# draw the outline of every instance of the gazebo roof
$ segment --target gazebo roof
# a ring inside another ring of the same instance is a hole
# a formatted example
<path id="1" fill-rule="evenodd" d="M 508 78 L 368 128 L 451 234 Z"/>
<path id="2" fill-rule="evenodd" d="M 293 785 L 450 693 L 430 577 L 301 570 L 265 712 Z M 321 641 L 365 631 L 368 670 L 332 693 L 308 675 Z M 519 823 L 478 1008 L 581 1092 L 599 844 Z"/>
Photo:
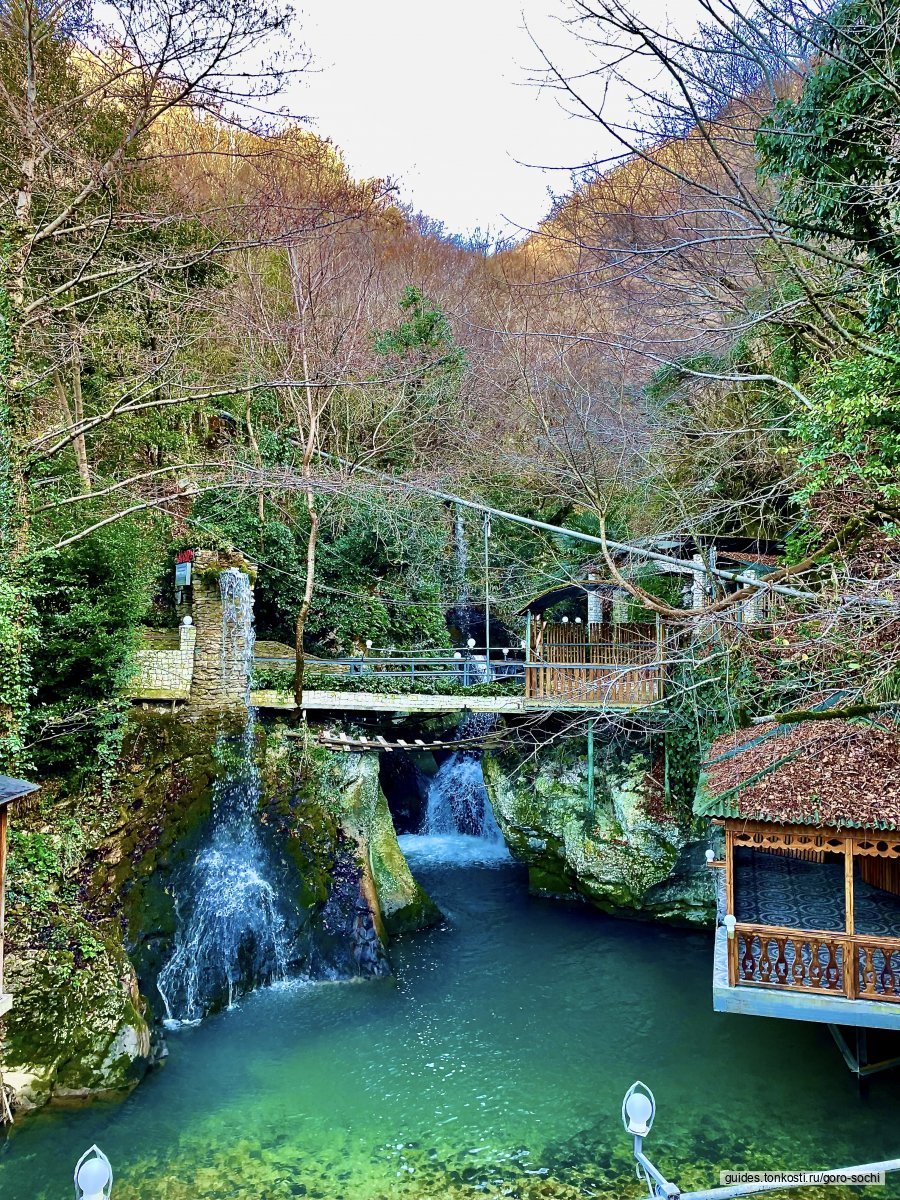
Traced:
<path id="1" fill-rule="evenodd" d="M 724 735 L 714 741 L 704 765 L 695 810 L 698 815 L 840 829 L 900 830 L 900 727 L 893 718 L 881 716 L 863 719 L 822 718 L 787 724 L 770 723 Z"/>
<path id="2" fill-rule="evenodd" d="M 4 807 L 14 801 L 39 789 L 39 785 L 31 782 L 7 776 L 0 775 L 0 808 Z"/>

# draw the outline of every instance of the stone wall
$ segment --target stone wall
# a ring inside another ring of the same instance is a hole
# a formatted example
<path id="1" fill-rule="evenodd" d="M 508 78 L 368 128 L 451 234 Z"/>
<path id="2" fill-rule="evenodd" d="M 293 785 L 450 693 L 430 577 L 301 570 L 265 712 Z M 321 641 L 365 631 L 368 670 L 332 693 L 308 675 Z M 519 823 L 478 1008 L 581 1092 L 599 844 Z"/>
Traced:
<path id="1" fill-rule="evenodd" d="M 186 700 L 190 698 L 194 667 L 196 629 L 191 625 L 182 624 L 178 632 L 178 648 L 162 649 L 147 645 L 135 653 L 136 673 L 128 689 L 128 696 L 134 699 Z"/>

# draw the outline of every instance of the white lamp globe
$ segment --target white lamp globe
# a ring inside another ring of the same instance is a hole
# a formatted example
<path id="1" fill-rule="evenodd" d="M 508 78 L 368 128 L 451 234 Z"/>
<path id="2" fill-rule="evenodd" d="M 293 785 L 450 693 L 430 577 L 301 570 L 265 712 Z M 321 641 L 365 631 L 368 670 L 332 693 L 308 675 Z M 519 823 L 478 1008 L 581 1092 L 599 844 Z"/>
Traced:
<path id="1" fill-rule="evenodd" d="M 649 1123 L 653 1115 L 653 1105 L 649 1097 L 642 1092 L 636 1091 L 629 1096 L 626 1102 L 626 1112 L 629 1122 L 628 1131 L 637 1136 L 644 1136 L 649 1130 Z"/>
<path id="2" fill-rule="evenodd" d="M 365 644 L 367 649 L 371 649 L 373 644 L 372 640 L 367 638 Z"/>
<path id="3" fill-rule="evenodd" d="M 707 849 L 705 853 L 706 860 L 709 864 L 715 861 L 715 852 L 711 849 Z"/>
<path id="4" fill-rule="evenodd" d="M 93 1200 L 104 1195 L 104 1190 L 110 1179 L 111 1174 L 109 1164 L 103 1159 L 99 1157 L 93 1157 L 86 1160 L 77 1171 L 76 1183 L 85 1200 Z"/>
<path id="5" fill-rule="evenodd" d="M 476 643 L 474 638 L 471 637 L 467 639 L 467 645 L 470 650 L 474 648 Z"/>

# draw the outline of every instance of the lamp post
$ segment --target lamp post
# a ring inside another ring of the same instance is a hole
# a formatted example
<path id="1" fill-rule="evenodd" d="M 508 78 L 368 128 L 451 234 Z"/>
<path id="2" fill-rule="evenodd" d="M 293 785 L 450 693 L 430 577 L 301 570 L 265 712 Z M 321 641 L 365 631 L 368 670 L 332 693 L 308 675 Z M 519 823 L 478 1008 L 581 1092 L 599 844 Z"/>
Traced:
<path id="1" fill-rule="evenodd" d="M 469 686 L 471 682 L 472 662 L 472 652 L 476 644 L 474 637 L 469 637 L 466 642 L 468 653 L 465 661 L 464 672 L 464 686 Z"/>
<path id="2" fill-rule="evenodd" d="M 75 1200 L 109 1200 L 112 1189 L 113 1174 L 109 1160 L 98 1146 L 94 1145 L 81 1156 L 76 1165 L 74 1174 Z"/>
<path id="3" fill-rule="evenodd" d="M 637 1081 L 630 1087 L 623 1100 L 622 1119 L 624 1128 L 634 1139 L 633 1153 L 638 1166 L 638 1175 L 644 1177 L 651 1200 L 735 1200 L 739 1197 L 813 1186 L 822 1186 L 821 1178 L 751 1182 L 722 1186 L 700 1191 L 683 1193 L 678 1185 L 668 1180 L 643 1152 L 643 1140 L 649 1133 L 654 1121 L 656 1106 L 654 1095 L 644 1083 Z M 900 1158 L 878 1162 L 815 1172 L 793 1172 L 792 1174 L 843 1176 L 859 1176 L 900 1171 Z"/>

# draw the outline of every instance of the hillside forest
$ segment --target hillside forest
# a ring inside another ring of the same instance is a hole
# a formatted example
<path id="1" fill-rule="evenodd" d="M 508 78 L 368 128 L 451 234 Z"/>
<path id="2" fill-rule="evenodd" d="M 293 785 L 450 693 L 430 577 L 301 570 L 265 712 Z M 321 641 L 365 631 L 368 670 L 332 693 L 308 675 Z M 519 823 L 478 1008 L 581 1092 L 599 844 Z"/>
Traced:
<path id="1" fill-rule="evenodd" d="M 289 45 L 289 15 L 266 4 L 192 0 L 172 11 L 158 0 L 118 0 L 107 6 L 13 0 L 4 6 L 0 63 L 3 254 L 0 524 L 0 746 L 7 771 L 101 771 L 115 759 L 137 626 L 173 624 L 170 579 L 174 553 L 186 546 L 240 546 L 264 565 L 257 599 L 259 632 L 319 655 L 350 652 L 367 638 L 386 648 L 441 645 L 459 581 L 453 576 L 451 507 L 434 493 L 457 495 L 620 542 L 699 531 L 784 541 L 783 624 L 751 633 L 726 620 L 734 597 L 712 601 L 722 617 L 708 672 L 721 683 L 694 696 L 725 724 L 808 707 L 812 696 L 839 684 L 848 710 L 889 705 L 898 698 L 897 571 L 900 254 L 895 126 L 899 6 L 886 0 L 785 0 L 743 9 L 715 0 L 687 43 L 644 21 L 617 0 L 571 4 L 572 36 L 591 42 L 597 71 L 569 79 L 565 63 L 546 60 L 545 78 L 617 148 L 609 159 L 581 169 L 539 228 L 506 245 L 464 239 L 399 204 L 389 179 L 353 179 L 337 148 L 296 122 L 259 116 L 299 59 L 258 49 Z M 507 620 L 548 583 L 577 576 L 585 551 L 574 542 L 495 522 L 489 588 L 498 619 Z M 627 580 L 636 604 L 681 622 L 704 619 L 641 586 L 639 568 Z M 634 94 L 628 126 L 604 117 L 602 91 L 616 80 Z M 653 89 L 636 87 L 623 64 L 653 57 L 661 66 Z"/>

